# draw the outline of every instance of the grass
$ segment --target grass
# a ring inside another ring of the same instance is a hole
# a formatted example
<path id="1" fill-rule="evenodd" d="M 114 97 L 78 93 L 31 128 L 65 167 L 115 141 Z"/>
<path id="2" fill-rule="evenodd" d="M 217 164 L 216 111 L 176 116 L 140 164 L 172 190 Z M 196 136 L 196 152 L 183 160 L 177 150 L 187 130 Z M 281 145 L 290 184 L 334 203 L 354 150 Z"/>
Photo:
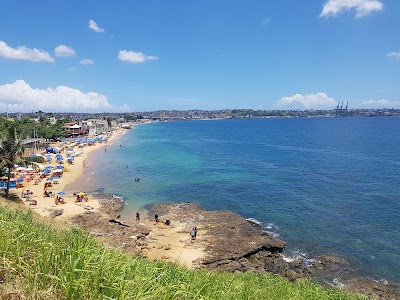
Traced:
<path id="1" fill-rule="evenodd" d="M 0 206 L 0 252 L 1 258 L 0 267 L 8 271 L 4 283 L 0 283 L 0 299 L 9 293 L 16 292 L 26 299 L 225 299 L 291 299 L 295 300 L 314 299 L 322 300 L 326 299 L 349 300 L 367 298 L 349 294 L 339 290 L 329 290 L 309 281 L 298 283 L 292 283 L 279 276 L 271 274 L 242 273 L 238 274 L 210 272 L 205 270 L 190 270 L 174 264 L 157 261 L 149 261 L 143 258 L 132 256 L 116 250 L 108 249 L 87 233 L 77 228 L 65 229 L 56 229 L 51 223 L 39 221 L 36 215 L 29 211 L 15 210 L 9 207 Z"/>

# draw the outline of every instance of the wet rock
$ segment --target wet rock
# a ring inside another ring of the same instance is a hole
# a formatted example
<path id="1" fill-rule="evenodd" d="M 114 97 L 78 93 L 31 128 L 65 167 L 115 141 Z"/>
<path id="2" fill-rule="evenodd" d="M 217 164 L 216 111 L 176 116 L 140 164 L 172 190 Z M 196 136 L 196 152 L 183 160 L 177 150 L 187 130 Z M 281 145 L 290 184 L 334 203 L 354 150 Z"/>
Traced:
<path id="1" fill-rule="evenodd" d="M 112 223 L 122 226 L 126 227 L 130 227 L 130 226 L 119 221 L 114 219 L 110 219 L 109 222 Z"/>
<path id="2" fill-rule="evenodd" d="M 293 260 L 295 261 L 289 262 L 289 266 L 293 268 L 299 268 L 303 266 L 304 260 L 303 258 L 296 258 L 298 259 Z"/>

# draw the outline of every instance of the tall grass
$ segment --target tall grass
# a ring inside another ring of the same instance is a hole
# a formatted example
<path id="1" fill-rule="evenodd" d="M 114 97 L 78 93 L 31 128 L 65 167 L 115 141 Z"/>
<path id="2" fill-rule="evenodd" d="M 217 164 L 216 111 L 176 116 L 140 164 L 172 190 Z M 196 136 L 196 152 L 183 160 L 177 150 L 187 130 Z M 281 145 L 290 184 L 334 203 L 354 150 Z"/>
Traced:
<path id="1" fill-rule="evenodd" d="M 15 290 L 27 299 L 225 299 L 319 299 L 366 299 L 360 296 L 350 295 L 338 290 L 329 290 L 311 282 L 292 283 L 278 276 L 267 274 L 246 273 L 238 274 L 209 272 L 204 270 L 190 270 L 177 265 L 158 261 L 151 261 L 106 248 L 87 233 L 75 228 L 65 231 L 56 230 L 35 220 L 31 212 L 14 211 L 0 206 L 0 252 L 3 266 L 8 270 L 6 281 L 0 284 L 0 295 Z"/>

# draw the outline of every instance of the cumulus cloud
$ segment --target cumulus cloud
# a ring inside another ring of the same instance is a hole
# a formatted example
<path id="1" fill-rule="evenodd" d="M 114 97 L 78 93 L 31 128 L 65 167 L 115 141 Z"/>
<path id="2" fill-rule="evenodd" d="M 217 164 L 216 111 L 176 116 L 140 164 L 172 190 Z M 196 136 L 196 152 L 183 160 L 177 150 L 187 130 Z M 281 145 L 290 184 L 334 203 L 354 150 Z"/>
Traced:
<path id="1" fill-rule="evenodd" d="M 103 32 L 104 32 L 104 29 L 99 27 L 94 20 L 90 20 L 89 23 L 88 28 L 89 28 L 94 31 L 98 33 Z"/>
<path id="2" fill-rule="evenodd" d="M 137 52 L 124 50 L 120 50 L 118 55 L 118 59 L 122 61 L 126 61 L 134 63 L 142 63 L 146 61 L 147 60 L 156 60 L 160 59 L 156 56 L 147 56 L 142 53 L 143 52 Z"/>
<path id="3" fill-rule="evenodd" d="M 81 65 L 87 65 L 94 64 L 94 61 L 92 59 L 86 58 L 84 60 L 83 58 L 80 62 Z"/>
<path id="4" fill-rule="evenodd" d="M 55 55 L 58 57 L 68 57 L 75 56 L 76 54 L 75 50 L 72 48 L 68 46 L 61 44 L 55 48 Z"/>
<path id="5" fill-rule="evenodd" d="M 318 92 L 320 93 L 306 95 L 296 94 L 292 96 L 286 97 L 282 97 L 278 102 L 276 106 L 281 109 L 298 109 L 302 110 L 307 109 L 332 109 L 337 105 L 337 101 L 322 92 Z"/>
<path id="6" fill-rule="evenodd" d="M 391 52 L 386 54 L 387 57 L 391 57 L 395 59 L 400 59 L 400 52 Z"/>
<path id="7" fill-rule="evenodd" d="M 340 13 L 354 9 L 356 12 L 355 18 L 357 19 L 368 15 L 375 11 L 379 11 L 383 9 L 383 3 L 379 0 L 329 0 L 323 5 L 323 9 L 319 17 L 334 17 Z"/>
<path id="8" fill-rule="evenodd" d="M 59 112 L 100 112 L 123 111 L 127 111 L 127 106 L 117 107 L 110 104 L 106 96 L 93 92 L 83 92 L 77 89 L 65 86 L 58 86 L 54 88 L 50 87 L 46 89 L 35 89 L 23 80 L 18 80 L 10 84 L 0 85 L 0 111 L 19 112 L 27 112 L 40 110 L 44 111 Z"/>
<path id="9" fill-rule="evenodd" d="M 13 48 L 7 45 L 4 41 L 0 41 L 0 57 L 4 57 L 4 58 L 8 59 L 27 60 L 35 62 L 45 61 L 50 62 L 54 62 L 54 60 L 49 54 L 49 53 L 43 50 L 39 50 L 35 48 L 32 49 L 25 46 L 20 46 L 16 48 Z"/>
<path id="10" fill-rule="evenodd" d="M 400 101 L 390 101 L 385 99 L 381 99 L 379 100 L 370 100 L 361 102 L 359 106 L 362 108 L 400 108 Z"/>

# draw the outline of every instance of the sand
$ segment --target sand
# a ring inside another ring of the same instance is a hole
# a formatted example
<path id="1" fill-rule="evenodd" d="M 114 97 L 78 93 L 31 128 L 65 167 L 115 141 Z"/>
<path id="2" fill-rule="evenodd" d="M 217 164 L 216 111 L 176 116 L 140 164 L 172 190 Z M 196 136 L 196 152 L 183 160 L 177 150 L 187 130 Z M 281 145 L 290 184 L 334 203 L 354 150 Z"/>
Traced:
<path id="1" fill-rule="evenodd" d="M 76 197 L 72 194 L 68 194 L 62 195 L 66 203 L 55 205 L 55 196 L 58 192 L 62 192 L 67 185 L 74 182 L 82 176 L 84 168 L 84 163 L 90 158 L 89 154 L 112 143 L 116 139 L 123 134 L 125 130 L 116 130 L 110 138 L 107 144 L 97 143 L 91 146 L 87 146 L 79 149 L 84 151 L 81 155 L 74 158 L 74 164 L 66 166 L 65 170 L 59 180 L 57 185 L 52 182 L 52 187 L 48 189 L 53 193 L 53 197 L 44 197 L 44 186 L 47 181 L 44 178 L 38 185 L 34 185 L 34 181 L 23 183 L 23 187 L 16 190 L 18 194 L 28 189 L 33 192 L 33 199 L 37 201 L 37 205 L 30 205 L 30 203 L 23 198 L 25 205 L 42 216 L 49 216 L 53 210 L 63 209 L 63 214 L 56 218 L 68 220 L 77 215 L 82 214 L 89 210 L 97 212 L 100 207 L 99 202 L 89 196 L 89 201 L 75 203 Z M 45 165 L 56 165 L 55 163 Z M 54 146 L 59 145 L 56 142 Z M 65 156 L 65 153 L 60 153 L 64 156 Z"/>
<path id="2" fill-rule="evenodd" d="M 93 159 L 90 154 L 111 144 L 127 131 L 124 129 L 117 129 L 113 134 L 107 143 L 96 144 L 92 146 L 86 146 L 80 149 L 84 151 L 80 156 L 75 157 L 73 165 L 68 165 L 60 179 L 58 184 L 53 184 L 50 189 L 53 193 L 53 197 L 44 197 L 44 184 L 49 181 L 43 180 L 37 185 L 34 185 L 34 181 L 23 183 L 23 188 L 13 190 L 19 197 L 23 191 L 28 189 L 33 192 L 32 198 L 37 201 L 37 205 L 31 205 L 22 197 L 24 204 L 35 212 L 42 216 L 49 216 L 56 211 L 62 209 L 62 214 L 54 218 L 72 223 L 72 219 L 78 215 L 83 215 L 88 212 L 100 213 L 100 203 L 89 194 L 89 202 L 75 202 L 76 196 L 70 193 L 62 195 L 66 203 L 55 205 L 55 195 L 59 192 L 64 191 L 65 187 L 82 178 L 86 162 Z M 145 218 L 139 222 L 150 228 L 150 233 L 147 239 L 147 247 L 139 247 L 142 254 L 150 259 L 164 260 L 172 262 L 176 262 L 187 267 L 197 267 L 199 260 L 205 256 L 206 243 L 202 237 L 193 242 L 189 234 L 191 229 L 189 225 L 175 220 L 168 226 L 162 223 L 156 223 L 153 219 Z M 201 228 L 199 228 L 199 235 L 201 235 Z M 65 152 L 61 154 L 65 157 Z M 46 165 L 56 165 L 54 163 Z"/>
<path id="3" fill-rule="evenodd" d="M 200 260 L 205 257 L 205 251 L 207 244 L 205 241 L 205 234 L 200 227 L 198 230 L 198 236 L 196 240 L 192 240 L 190 234 L 190 224 L 182 223 L 171 219 L 171 225 L 167 225 L 146 219 L 143 224 L 151 228 L 150 234 L 146 237 L 146 241 L 150 241 L 149 245 L 142 250 L 144 255 L 148 258 L 154 260 L 163 260 L 171 262 L 176 262 L 181 265 L 189 267 L 200 267 Z"/>

